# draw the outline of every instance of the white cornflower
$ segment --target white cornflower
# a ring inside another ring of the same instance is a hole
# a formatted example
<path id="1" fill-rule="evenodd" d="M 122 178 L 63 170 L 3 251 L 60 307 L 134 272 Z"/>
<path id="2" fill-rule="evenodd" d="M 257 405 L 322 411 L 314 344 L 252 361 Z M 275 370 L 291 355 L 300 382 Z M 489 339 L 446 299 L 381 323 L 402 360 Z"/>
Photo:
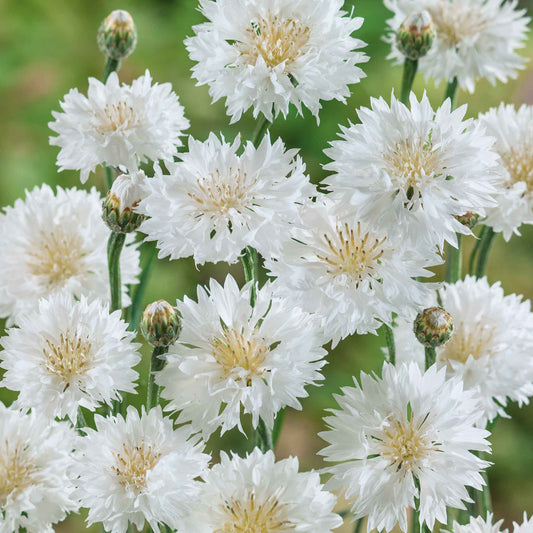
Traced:
<path id="1" fill-rule="evenodd" d="M 513 528 L 513 533 L 533 533 L 533 516 L 531 516 L 528 520 L 526 512 L 524 512 L 522 525 L 515 522 L 513 522 L 514 530 Z"/>
<path id="2" fill-rule="evenodd" d="M 505 180 L 501 192 L 497 198 L 498 205 L 487 210 L 487 218 L 483 223 L 493 228 L 497 232 L 502 232 L 505 239 L 509 240 L 513 233 L 520 235 L 518 229 L 522 224 L 533 224 L 533 106 L 523 105 L 517 109 L 513 106 L 501 104 L 499 108 L 494 108 L 479 117 L 481 124 L 487 129 L 487 133 L 496 138 L 495 150 L 500 156 L 500 165 Z"/>
<path id="3" fill-rule="evenodd" d="M 110 232 L 102 219 L 102 200 L 95 188 L 89 192 L 81 190 L 57 188 L 57 194 L 46 184 L 27 193 L 25 200 L 19 199 L 0 216 L 0 297 L 0 316 L 8 318 L 11 325 L 20 314 L 35 309 L 40 298 L 64 289 L 77 298 L 83 295 L 100 298 L 106 301 L 110 300 L 107 255 L 107 242 Z M 127 306 L 130 301 L 127 291 L 127 285 L 138 283 L 139 265 L 139 252 L 131 237 L 122 251 L 120 264 L 123 288 L 123 302 Z"/>
<path id="4" fill-rule="evenodd" d="M 315 192 L 305 172 L 305 166 L 295 150 L 286 150 L 280 138 L 273 143 L 267 134 L 257 149 L 249 141 L 239 156 L 241 141 L 239 135 L 231 145 L 211 134 L 206 142 L 189 139 L 189 153 L 180 154 L 181 162 L 166 164 L 171 174 L 166 176 L 156 167 L 156 177 L 147 181 L 150 191 L 148 197 L 140 204 L 139 211 L 150 217 L 141 228 L 149 240 L 157 240 L 161 258 L 169 255 L 171 259 L 193 256 L 196 263 L 225 261 L 235 263 L 245 247 L 253 246 L 266 256 L 270 255 L 287 230 L 287 223 L 296 218 L 298 205 Z"/>
<path id="5" fill-rule="evenodd" d="M 366 54 L 357 51 L 366 44 L 351 35 L 362 26 L 363 18 L 353 18 L 342 10 L 343 0 L 200 0 L 200 9 L 208 21 L 193 28 L 196 35 L 185 40 L 191 59 L 197 63 L 193 68 L 193 75 L 200 85 L 208 84 L 213 101 L 226 98 L 227 114 L 232 117 L 232 123 L 238 121 L 243 113 L 252 107 L 254 118 L 261 113 L 270 121 L 280 113 L 286 116 L 292 103 L 301 114 L 304 105 L 316 116 L 321 108 L 320 100 L 338 100 L 344 103 L 350 94 L 349 85 L 357 83 L 366 75 L 356 64 L 368 61 Z"/>
<path id="6" fill-rule="evenodd" d="M 382 323 L 391 323 L 393 313 L 403 316 L 410 316 L 425 303 L 430 290 L 430 284 L 418 282 L 413 278 L 432 275 L 423 267 L 440 262 L 435 258 L 433 262 L 415 255 L 415 251 L 400 240 L 353 216 L 342 216 L 337 214 L 336 207 L 329 199 L 323 198 L 307 205 L 301 212 L 301 224 L 293 227 L 284 242 L 278 257 L 265 261 L 270 274 L 279 278 L 275 281 L 276 291 L 308 312 L 314 313 L 326 338 L 336 344 L 341 339 L 355 332 L 362 334 L 375 331 Z"/>
<path id="7" fill-rule="evenodd" d="M 68 416 L 74 424 L 77 419 L 78 407 L 82 406 L 92 411 L 102 404 L 119 398 L 118 391 L 135 392 L 134 382 L 139 375 L 132 368 L 140 361 L 139 344 L 133 343 L 135 333 L 127 331 L 127 325 L 120 317 L 120 311 L 110 314 L 108 307 L 97 300 L 89 301 L 83 296 L 76 302 L 70 294 L 58 293 L 40 301 L 37 311 L 22 315 L 18 323 L 19 327 L 11 328 L 0 341 L 4 349 L 0 353 L 0 367 L 6 370 L 0 385 L 20 393 L 16 403 L 18 407 L 42 411 L 49 418 Z"/>
<path id="8" fill-rule="evenodd" d="M 383 98 L 371 100 L 371 109 L 362 108 L 357 112 L 361 123 L 342 128 L 341 140 L 333 141 L 325 152 L 333 161 L 324 167 L 336 173 L 324 180 L 335 192 L 340 193 L 346 204 L 359 208 L 361 216 L 390 232 L 394 231 L 413 246 L 433 248 L 437 246 L 442 249 L 445 240 L 455 246 L 457 242 L 456 233 L 471 234 L 470 230 L 455 219 L 455 215 L 462 215 L 468 211 L 483 214 L 485 208 L 495 204 L 493 196 L 501 179 L 496 170 L 497 154 L 491 151 L 494 140 L 484 134 L 484 130 L 476 121 L 464 120 L 466 105 L 452 112 L 449 100 L 434 112 L 426 95 L 419 101 L 411 92 L 410 109 L 392 95 L 390 108 Z"/>
<path id="9" fill-rule="evenodd" d="M 27 414 L 6 407 L 0 402 L 0 532 L 15 532 L 22 528 L 28 533 L 53 533 L 52 525 L 63 520 L 69 512 L 77 510 L 78 506 L 73 495 L 74 486 L 71 481 L 72 460 L 71 455 L 76 437 L 75 433 L 66 422 L 56 423 L 42 416 L 38 411 Z"/>
<path id="10" fill-rule="evenodd" d="M 419 70 L 437 81 L 445 80 L 451 83 L 456 77 L 460 86 L 472 93 L 477 79 L 485 78 L 493 85 L 498 81 L 504 82 L 517 77 L 517 71 L 524 67 L 526 60 L 517 54 L 517 49 L 524 47 L 529 19 L 525 16 L 526 10 L 518 10 L 518 0 L 384 0 L 385 4 L 395 15 L 387 22 L 392 31 L 387 39 L 393 47 L 389 57 L 402 64 L 405 58 L 396 46 L 396 32 L 407 16 L 414 12 L 426 10 L 430 13 L 436 30 L 436 37 L 427 55 L 419 59 Z"/>
<path id="11" fill-rule="evenodd" d="M 508 533 L 508 529 L 500 529 L 503 523 L 503 519 L 493 524 L 493 517 L 492 513 L 487 513 L 487 518 L 483 519 L 481 516 L 475 517 L 470 517 L 469 523 L 465 525 L 461 525 L 456 522 L 453 525 L 453 533 Z"/>
<path id="12" fill-rule="evenodd" d="M 453 322 L 453 332 L 449 341 L 436 349 L 438 365 L 446 366 L 449 377 L 460 376 L 466 389 L 472 389 L 478 394 L 482 410 L 481 425 L 499 416 L 505 416 L 504 408 L 508 398 L 521 404 L 528 403 L 528 398 L 533 395 L 533 317 L 530 301 L 514 294 L 505 296 L 499 282 L 490 286 L 486 278 L 478 279 L 467 275 L 465 280 L 450 285 L 446 283 L 440 292 L 442 307 L 451 315 Z M 397 350 L 396 355 L 399 361 L 417 361 L 422 367 L 424 359 L 424 349 L 414 336 L 412 323 L 403 322 L 395 330 Z"/>
<path id="13" fill-rule="evenodd" d="M 200 489 L 200 483 L 195 480 L 207 470 L 210 457 L 202 452 L 204 444 L 192 436 L 189 425 L 174 430 L 172 420 L 163 417 L 160 407 L 153 408 L 147 413 L 143 409 L 140 417 L 135 407 L 129 406 L 125 420 L 121 415 L 111 418 L 95 417 L 96 430 L 86 429 L 87 435 L 79 442 L 75 466 L 77 490 L 76 494 L 80 499 L 82 507 L 88 508 L 88 525 L 101 521 L 106 530 L 112 533 L 125 533 L 130 523 L 142 532 L 146 521 L 155 532 L 160 533 L 159 525 L 163 523 L 176 530 L 180 520 L 189 512 Z"/>
<path id="14" fill-rule="evenodd" d="M 320 452 L 327 460 L 339 463 L 326 469 L 333 474 L 325 487 L 342 490 L 348 500 L 352 501 L 355 519 L 368 516 L 368 531 L 373 529 L 390 531 L 398 524 L 402 531 L 407 531 L 407 511 L 419 502 L 420 524 L 426 524 L 432 530 L 435 522 L 447 523 L 446 507 L 465 509 L 463 501 L 472 501 L 467 490 L 469 486 L 479 490 L 484 484 L 481 471 L 490 464 L 475 455 L 472 451 L 489 451 L 488 431 L 473 426 L 478 418 L 478 404 L 472 392 L 465 392 L 459 379 L 445 380 L 445 369 L 438 371 L 435 365 L 423 374 L 416 364 L 395 366 L 385 363 L 381 378 L 361 373 L 361 385 L 354 379 L 355 387 L 342 388 L 343 395 L 335 396 L 340 408 L 324 419 L 330 428 L 320 436 L 330 444 Z"/>
<path id="15" fill-rule="evenodd" d="M 105 84 L 94 78 L 90 78 L 87 98 L 73 88 L 60 104 L 64 112 L 53 112 L 54 121 L 48 125 L 59 136 L 50 138 L 50 144 L 61 147 L 57 160 L 60 170 L 69 169 L 81 171 L 81 182 L 85 182 L 98 165 L 103 164 L 116 167 L 136 168 L 139 163 L 147 160 L 170 159 L 177 154 L 177 148 L 182 145 L 180 138 L 189 125 L 178 97 L 173 91 L 170 83 L 152 85 L 151 74 L 147 70 L 145 75 L 133 81 L 131 85 L 120 84 L 117 73 L 112 73 Z"/>
<path id="16" fill-rule="evenodd" d="M 223 287 L 211 279 L 209 289 L 198 288 L 198 303 L 186 298 L 177 305 L 182 318 L 183 329 L 178 342 L 169 349 L 166 368 L 156 378 L 158 384 L 165 387 L 161 395 L 170 401 L 167 408 L 180 411 L 178 422 L 191 421 L 195 429 L 201 430 L 206 438 L 220 426 L 222 433 L 236 426 L 241 429 L 241 409 L 252 416 L 252 425 L 257 428 L 260 417 L 270 429 L 277 411 L 286 406 L 301 410 L 299 398 L 307 397 L 306 386 L 323 379 L 319 371 L 325 363 L 326 352 L 321 346 L 323 342 L 310 315 L 295 307 L 293 302 L 273 297 L 271 284 L 267 284 L 257 292 L 255 307 L 250 304 L 251 283 L 240 290 L 232 277 L 228 276 Z"/>
<path id="17" fill-rule="evenodd" d="M 245 532 L 256 533 L 263 532 L 267 533 L 297 531 L 301 533 L 328 533 L 342 525 L 342 518 L 332 510 L 337 500 L 334 495 L 324 490 L 317 472 L 300 473 L 298 459 L 293 457 L 276 462 L 272 450 L 263 455 L 257 448 L 244 459 L 235 455 L 231 458 L 223 452 L 221 456 L 221 463 L 213 466 L 204 476 L 205 484 L 199 499 L 200 503 L 189 519 L 187 526 L 178 531 L 185 533 L 236 533 Z"/>

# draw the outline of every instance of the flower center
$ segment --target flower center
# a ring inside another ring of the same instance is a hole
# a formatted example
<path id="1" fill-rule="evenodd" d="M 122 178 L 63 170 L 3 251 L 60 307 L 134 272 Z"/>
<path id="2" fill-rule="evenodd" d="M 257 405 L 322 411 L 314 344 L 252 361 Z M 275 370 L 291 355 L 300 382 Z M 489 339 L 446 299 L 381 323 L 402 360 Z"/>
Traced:
<path id="1" fill-rule="evenodd" d="M 437 38 L 444 42 L 451 47 L 458 47 L 463 40 L 473 38 L 485 29 L 486 25 L 486 21 L 482 11 L 474 9 L 471 7 L 462 5 L 462 0 L 457 0 L 450 2 L 440 2 L 433 6 L 426 7 L 430 14 L 435 25 Z"/>
<path id="2" fill-rule="evenodd" d="M 394 183 L 395 182 L 406 191 L 409 200 L 412 198 L 422 177 L 441 175 L 444 169 L 442 165 L 439 150 L 434 150 L 430 139 L 424 142 L 420 138 L 417 142 L 406 139 L 396 144 L 394 150 L 384 155 L 385 165 L 385 170 Z"/>
<path id="3" fill-rule="evenodd" d="M 302 23 L 293 19 L 270 15 L 265 18 L 259 17 L 251 23 L 251 27 L 246 30 L 248 38 L 246 42 L 235 43 L 246 64 L 255 65 L 259 57 L 263 59 L 268 68 L 274 68 L 283 63 L 285 64 L 285 70 L 299 57 L 303 54 L 310 37 L 310 29 Z"/>
<path id="4" fill-rule="evenodd" d="M 278 502 L 277 498 L 273 495 L 269 497 L 261 503 L 258 502 L 254 493 L 252 491 L 245 500 L 235 500 L 225 501 L 222 509 L 227 519 L 222 528 L 216 529 L 214 533 L 282 533 L 296 531 L 296 527 L 290 520 L 286 520 L 283 516 L 285 513 L 285 505 Z"/>
<path id="5" fill-rule="evenodd" d="M 324 246 L 324 254 L 317 254 L 317 258 L 327 266 L 327 273 L 333 276 L 347 275 L 354 280 L 357 286 L 366 278 L 372 276 L 384 253 L 383 245 L 387 237 L 380 239 L 371 237 L 369 233 L 362 234 L 361 226 L 358 221 L 356 229 L 347 223 L 337 226 L 336 234 L 323 234 Z"/>
<path id="6" fill-rule="evenodd" d="M 115 464 L 112 468 L 118 478 L 120 485 L 126 488 L 132 488 L 138 491 L 145 489 L 147 473 L 155 467 L 162 455 L 153 449 L 152 445 L 148 445 L 143 442 L 139 445 L 129 445 L 123 444 L 123 449 L 121 453 L 114 454 L 116 460 Z"/>
<path id="7" fill-rule="evenodd" d="M 77 334 L 73 335 L 67 330 L 66 334 L 61 334 L 57 343 L 46 340 L 47 347 L 43 348 L 44 362 L 45 368 L 51 373 L 59 377 L 65 385 L 65 390 L 69 387 L 73 380 L 88 371 L 92 364 L 93 359 L 91 343 L 86 339 L 81 338 Z"/>
<path id="8" fill-rule="evenodd" d="M 8 498 L 16 496 L 37 482 L 37 467 L 29 462 L 25 452 L 25 446 L 20 444 L 12 448 L 6 439 L 2 448 L 0 448 L 0 515 L 7 503 Z"/>
<path id="9" fill-rule="evenodd" d="M 438 357 L 440 361 L 446 361 L 453 360 L 465 363 L 470 356 L 477 360 L 486 355 L 491 355 L 497 348 L 494 341 L 495 332 L 495 328 L 488 324 L 483 324 L 479 321 L 475 323 L 454 322 L 454 333 L 448 342 L 439 350 Z"/>
<path id="10" fill-rule="evenodd" d="M 98 133 L 104 135 L 131 127 L 139 123 L 138 118 L 132 106 L 123 101 L 121 101 L 115 104 L 107 104 L 102 112 L 94 115 L 95 123 L 95 128 Z"/>
<path id="11" fill-rule="evenodd" d="M 389 460 L 392 467 L 397 471 L 414 471 L 421 460 L 426 456 L 427 452 L 435 449 L 434 444 L 424 432 L 421 427 L 423 423 L 417 427 L 414 422 L 414 417 L 412 417 L 406 422 L 395 420 L 388 426 L 383 429 L 383 434 L 377 439 L 379 443 L 378 450 L 381 456 Z"/>
<path id="12" fill-rule="evenodd" d="M 48 232 L 41 232 L 39 240 L 34 243 L 29 253 L 28 262 L 30 273 L 41 278 L 49 291 L 62 286 L 71 278 L 81 274 L 83 265 L 82 261 L 84 256 L 82 236 L 57 227 Z"/>
<path id="13" fill-rule="evenodd" d="M 230 169 L 228 175 L 221 175 L 218 170 L 205 177 L 200 178 L 196 185 L 196 191 L 193 193 L 189 192 L 188 195 L 197 205 L 198 211 L 200 215 L 226 216 L 232 211 L 242 214 L 249 206 L 250 202 L 250 190 L 254 183 L 249 183 L 247 179 L 247 174 L 236 170 Z"/>
<path id="14" fill-rule="evenodd" d="M 527 192 L 533 193 L 533 151 L 531 147 L 533 142 L 523 144 L 509 150 L 501 152 L 500 155 L 506 168 L 509 172 L 512 183 L 524 182 L 527 187 Z"/>
<path id="15" fill-rule="evenodd" d="M 251 386 L 251 378 L 254 376 L 260 376 L 265 371 L 261 369 L 270 350 L 269 346 L 265 343 L 264 339 L 256 337 L 251 333 L 247 333 L 230 329 L 224 329 L 221 336 L 212 340 L 212 354 L 221 366 L 225 375 L 230 375 L 234 369 L 240 368 L 247 371 L 247 384 Z"/>

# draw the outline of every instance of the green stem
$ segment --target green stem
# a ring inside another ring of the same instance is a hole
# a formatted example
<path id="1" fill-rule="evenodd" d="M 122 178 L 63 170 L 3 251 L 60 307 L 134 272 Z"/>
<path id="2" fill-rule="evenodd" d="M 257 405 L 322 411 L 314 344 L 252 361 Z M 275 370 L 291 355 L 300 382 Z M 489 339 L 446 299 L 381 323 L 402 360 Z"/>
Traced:
<path id="1" fill-rule="evenodd" d="M 388 350 L 388 360 L 391 364 L 395 365 L 396 357 L 394 334 L 393 328 L 386 324 L 383 325 L 384 329 L 386 342 Z"/>
<path id="2" fill-rule="evenodd" d="M 114 177 L 114 172 L 111 167 L 105 166 L 104 165 L 105 180 L 106 190 L 110 190 L 113 184 L 115 176 Z"/>
<path id="3" fill-rule="evenodd" d="M 258 447 L 264 453 L 274 448 L 272 436 L 272 432 L 267 428 L 263 420 L 260 418 L 256 429 L 254 433 L 254 437 L 253 441 L 254 447 Z"/>
<path id="4" fill-rule="evenodd" d="M 427 347 L 426 345 L 425 350 L 425 366 L 426 370 L 436 362 L 436 352 L 434 347 Z"/>
<path id="5" fill-rule="evenodd" d="M 253 145 L 257 148 L 262 140 L 266 132 L 269 128 L 271 126 L 271 122 L 262 114 L 258 122 L 255 129 L 253 134 L 252 141 Z"/>
<path id="6" fill-rule="evenodd" d="M 452 81 L 448 83 L 445 94 L 444 99 L 450 98 L 451 101 L 451 105 L 452 109 L 453 109 L 457 92 L 458 84 L 458 79 L 456 76 Z"/>
<path id="7" fill-rule="evenodd" d="M 475 273 L 477 278 L 485 276 L 486 271 L 489 257 L 493 242 L 494 242 L 495 234 L 494 230 L 491 228 L 486 226 L 487 230 L 483 234 L 481 238 L 478 261 Z"/>
<path id="8" fill-rule="evenodd" d="M 148 384 L 147 401 L 147 411 L 159 404 L 159 387 L 155 382 L 155 373 L 162 370 L 166 364 L 166 360 L 162 356 L 168 352 L 168 347 L 154 347 L 152 354 Z"/>
<path id="9" fill-rule="evenodd" d="M 113 59 L 107 56 L 106 61 L 104 68 L 103 77 L 104 84 L 106 82 L 110 74 L 119 70 L 121 62 L 120 59 Z"/>
<path id="10" fill-rule="evenodd" d="M 122 309 L 122 292 L 120 266 L 120 257 L 125 241 L 126 235 L 122 233 L 116 233 L 112 232 L 109 238 L 108 245 L 108 258 L 109 276 L 111 299 L 111 312 Z"/>
<path id="11" fill-rule="evenodd" d="M 471 253 L 469 260 L 468 268 L 468 272 L 471 276 L 475 274 L 476 261 L 480 250 L 482 241 L 485 234 L 489 229 L 487 226 L 483 226 L 483 227 L 476 241 L 476 243 Z"/>
<path id="12" fill-rule="evenodd" d="M 272 434 L 272 439 L 274 447 L 278 441 L 285 416 L 286 409 L 284 408 L 279 411 L 276 417 L 274 422 L 274 426 Z"/>
<path id="13" fill-rule="evenodd" d="M 449 244 L 448 243 L 447 250 L 446 281 L 449 283 L 454 283 L 462 278 L 462 235 L 457 233 L 457 249 Z"/>
<path id="14" fill-rule="evenodd" d="M 402 82 L 401 93 L 401 102 L 409 108 L 409 98 L 417 71 L 418 67 L 418 61 L 407 58 L 406 57 L 404 65 Z"/>
<path id="15" fill-rule="evenodd" d="M 360 533 L 363 523 L 364 519 L 363 518 L 359 518 L 361 519 L 356 520 L 354 528 L 354 533 Z"/>
<path id="16" fill-rule="evenodd" d="M 146 290 L 148 282 L 157 253 L 157 248 L 153 243 L 141 272 L 138 284 L 132 299 L 130 315 L 129 328 L 131 331 L 135 331 L 138 326 L 142 312 L 142 303 Z"/>
<path id="17" fill-rule="evenodd" d="M 259 264 L 257 251 L 252 247 L 247 247 L 243 252 L 241 259 L 243 265 L 246 283 L 253 282 L 252 285 L 250 300 L 251 306 L 254 307 L 256 300 L 257 288 L 259 281 Z"/>

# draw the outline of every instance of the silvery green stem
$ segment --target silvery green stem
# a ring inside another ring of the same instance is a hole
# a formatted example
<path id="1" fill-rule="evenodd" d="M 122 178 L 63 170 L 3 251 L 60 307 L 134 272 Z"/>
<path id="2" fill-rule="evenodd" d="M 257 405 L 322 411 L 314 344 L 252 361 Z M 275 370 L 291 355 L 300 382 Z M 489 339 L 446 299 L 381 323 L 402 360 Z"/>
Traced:
<path id="1" fill-rule="evenodd" d="M 480 241 L 479 256 L 475 273 L 476 277 L 479 278 L 483 277 L 485 275 L 489 256 L 495 236 L 495 233 L 493 229 L 485 225 L 486 231 L 482 232 Z"/>
<path id="2" fill-rule="evenodd" d="M 413 60 L 406 58 L 404 63 L 402 83 L 401 92 L 401 102 L 407 106 L 409 106 L 409 98 L 418 67 L 418 60 Z"/>
<path id="3" fill-rule="evenodd" d="M 254 433 L 253 445 L 261 450 L 262 453 L 266 453 L 267 451 L 272 450 L 274 446 L 272 438 L 272 432 L 266 426 L 263 420 L 260 417 L 258 425 Z"/>
<path id="4" fill-rule="evenodd" d="M 111 302 L 110 312 L 122 309 L 122 292 L 120 266 L 120 257 L 125 241 L 126 234 L 121 233 L 117 233 L 111 232 L 108 243 L 108 262 Z"/>
<path id="5" fill-rule="evenodd" d="M 388 350 L 388 360 L 391 364 L 395 365 L 396 357 L 395 343 L 394 336 L 394 332 L 392 327 L 384 323 L 384 329 L 386 342 Z"/>
<path id="6" fill-rule="evenodd" d="M 264 136 L 267 131 L 271 125 L 271 123 L 263 114 L 259 120 L 256 126 L 252 139 L 253 145 L 257 148 Z"/>
<path id="7" fill-rule="evenodd" d="M 445 94 L 444 99 L 450 98 L 451 102 L 451 106 L 453 110 L 458 86 L 458 80 L 456 76 L 452 81 L 448 83 Z"/>
<path id="8" fill-rule="evenodd" d="M 152 354 L 148 385 L 147 400 L 147 411 L 159 404 L 159 387 L 155 382 L 155 372 L 161 371 L 164 367 L 166 363 L 165 359 L 160 357 L 168 352 L 168 347 L 154 347 Z"/>
<path id="9" fill-rule="evenodd" d="M 121 62 L 120 59 L 115 59 L 108 57 L 107 56 L 106 61 L 104 68 L 103 77 L 104 84 L 106 82 L 110 74 L 119 70 Z"/>
<path id="10" fill-rule="evenodd" d="M 454 247 L 448 244 L 447 249 L 446 282 L 450 283 L 454 283 L 461 279 L 462 279 L 462 235 L 457 234 L 457 248 Z"/>
<path id="11" fill-rule="evenodd" d="M 426 370 L 433 365 L 436 361 L 436 351 L 434 347 L 430 347 L 426 346 L 425 349 L 425 366 Z"/>
<path id="12" fill-rule="evenodd" d="M 142 308 L 142 303 L 148 282 L 157 253 L 157 249 L 154 243 L 151 243 L 151 247 L 140 275 L 138 284 L 134 293 L 130 310 L 129 329 L 134 332 L 137 328 L 140 320 Z"/>

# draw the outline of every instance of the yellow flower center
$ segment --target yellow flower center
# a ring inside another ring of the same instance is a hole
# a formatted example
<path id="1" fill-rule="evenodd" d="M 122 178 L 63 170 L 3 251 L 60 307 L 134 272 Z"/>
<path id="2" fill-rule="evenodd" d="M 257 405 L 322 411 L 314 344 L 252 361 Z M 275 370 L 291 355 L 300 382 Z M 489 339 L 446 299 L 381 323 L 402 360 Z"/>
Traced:
<path id="1" fill-rule="evenodd" d="M 115 454 L 115 464 L 112 468 L 116 475 L 121 486 L 134 489 L 139 492 L 146 487 L 146 480 L 148 472 L 156 466 L 161 456 L 161 454 L 154 450 L 152 445 L 148 445 L 143 442 L 139 445 L 129 445 L 123 444 L 122 452 Z"/>
<path id="2" fill-rule="evenodd" d="M 244 501 L 240 500 L 231 500 L 224 503 L 223 512 L 227 516 L 227 520 L 221 528 L 216 529 L 214 533 L 283 533 L 296 531 L 296 527 L 291 521 L 284 518 L 286 507 L 284 504 L 280 504 L 275 496 L 271 496 L 262 502 L 258 502 L 254 493 L 252 491 Z"/>
<path id="3" fill-rule="evenodd" d="M 94 118 L 95 122 L 95 128 L 98 133 L 102 135 L 107 134 L 135 126 L 139 121 L 134 109 L 128 103 L 121 101 L 115 104 L 107 104 L 102 113 L 95 114 Z"/>
<path id="4" fill-rule="evenodd" d="M 512 184 L 520 182 L 524 182 L 527 187 L 527 192 L 533 193 L 533 151 L 531 143 L 523 143 L 525 144 L 516 146 L 509 150 L 500 152 L 503 163 L 510 175 L 510 179 Z"/>
<path id="5" fill-rule="evenodd" d="M 35 484 L 38 480 L 37 470 L 39 469 L 29 461 L 23 444 L 10 445 L 6 439 L 0 449 L 0 515 L 7 502 L 9 497 L 15 497 L 20 494 L 25 490 Z"/>
<path id="6" fill-rule="evenodd" d="M 444 42 L 451 47 L 458 47 L 464 39 L 470 38 L 474 37 L 485 29 L 486 25 L 486 21 L 482 11 L 463 4 L 462 0 L 455 0 L 451 2 L 439 2 L 432 6 L 426 7 L 432 17 L 436 30 L 437 38 Z"/>
<path id="7" fill-rule="evenodd" d="M 76 334 L 72 334 L 67 330 L 66 334 L 61 334 L 59 338 L 59 343 L 48 340 L 46 342 L 47 347 L 43 349 L 44 361 L 45 368 L 51 373 L 59 377 L 65 386 L 64 391 L 68 388 L 74 380 L 89 370 L 93 361 L 92 346 L 88 339 L 82 338 Z"/>
<path id="8" fill-rule="evenodd" d="M 454 333 L 450 339 L 438 352 L 438 359 L 444 362 L 453 360 L 465 363 L 470 356 L 477 360 L 486 355 L 491 355 L 496 348 L 494 340 L 495 331 L 494 327 L 488 324 L 482 324 L 480 320 L 476 323 L 459 321 L 454 323 Z"/>
<path id="9" fill-rule="evenodd" d="M 255 336 L 253 332 L 248 332 L 238 331 L 231 329 L 224 329 L 221 336 L 212 340 L 212 354 L 218 363 L 222 368 L 225 376 L 230 375 L 234 369 L 240 368 L 247 371 L 247 384 L 250 385 L 253 376 L 261 376 L 264 372 L 263 365 L 270 349 L 263 338 Z"/>
<path id="10" fill-rule="evenodd" d="M 323 254 L 317 254 L 317 258 L 326 265 L 328 274 L 333 276 L 348 275 L 358 286 L 365 278 L 372 277 L 384 253 L 383 244 L 387 241 L 385 237 L 381 239 L 371 237 L 369 233 L 362 233 L 360 222 L 355 228 L 347 223 L 343 225 L 338 225 L 336 233 L 322 235 L 325 250 Z"/>
<path id="11" fill-rule="evenodd" d="M 265 18 L 261 17 L 253 21 L 247 31 L 248 41 L 235 43 L 246 63 L 254 66 L 260 56 L 268 67 L 273 69 L 284 62 L 286 71 L 295 60 L 303 54 L 310 37 L 310 29 L 300 22 L 290 18 L 288 19 L 270 15 Z"/>
<path id="12" fill-rule="evenodd" d="M 27 261 L 29 270 L 32 275 L 40 277 L 48 292 L 61 287 L 71 278 L 83 273 L 83 259 L 85 255 L 83 248 L 83 238 L 78 234 L 55 226 L 46 232 L 41 232 L 39 239 L 34 242 L 30 248 Z"/>

